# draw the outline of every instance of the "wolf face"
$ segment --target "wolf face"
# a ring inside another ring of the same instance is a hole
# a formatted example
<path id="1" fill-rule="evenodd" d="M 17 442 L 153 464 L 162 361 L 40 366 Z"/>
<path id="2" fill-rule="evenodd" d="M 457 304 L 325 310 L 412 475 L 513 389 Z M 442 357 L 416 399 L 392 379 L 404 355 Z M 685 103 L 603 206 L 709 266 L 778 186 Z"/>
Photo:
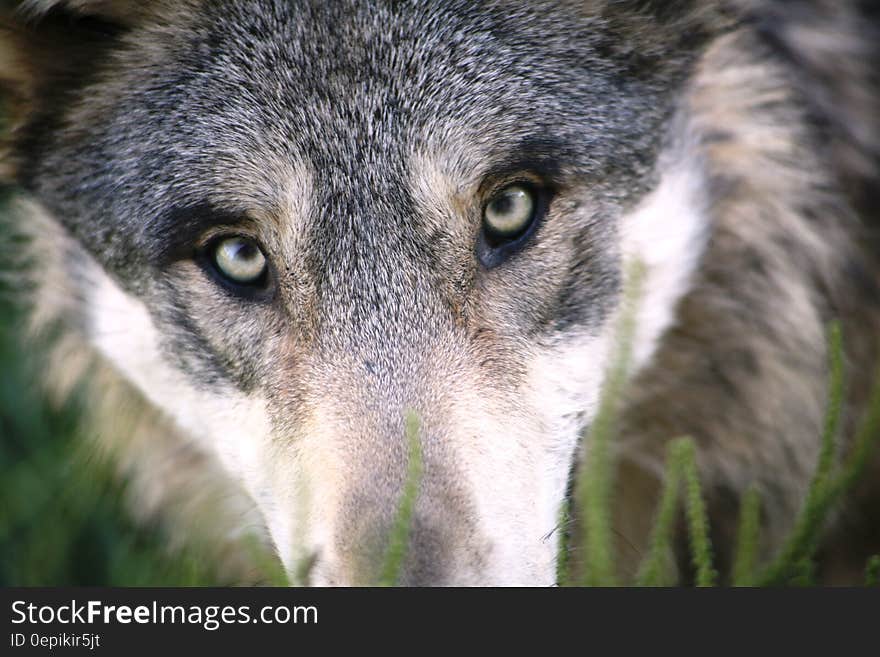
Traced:
<path id="1" fill-rule="evenodd" d="M 16 134 L 16 177 L 63 232 L 43 249 L 65 262 L 66 285 L 82 303 L 66 307 L 65 317 L 98 353 L 241 484 L 259 509 L 280 556 L 292 573 L 303 559 L 314 559 L 311 584 L 369 584 L 378 576 L 408 469 L 404 419 L 408 409 L 418 414 L 424 463 L 402 582 L 413 584 L 553 584 L 559 517 L 581 430 L 592 420 L 612 346 L 629 262 L 641 262 L 647 271 L 634 344 L 637 369 L 652 360 L 711 238 L 709 173 L 692 87 L 697 58 L 727 28 L 711 10 L 691 11 L 687 2 L 654 14 L 609 9 L 604 3 L 326 2 L 225 1 L 144 4 L 134 13 L 120 3 L 99 3 L 54 8 L 15 35 L 27 69 L 29 113 Z M 50 46 L 52 30 L 65 20 L 67 45 Z"/>

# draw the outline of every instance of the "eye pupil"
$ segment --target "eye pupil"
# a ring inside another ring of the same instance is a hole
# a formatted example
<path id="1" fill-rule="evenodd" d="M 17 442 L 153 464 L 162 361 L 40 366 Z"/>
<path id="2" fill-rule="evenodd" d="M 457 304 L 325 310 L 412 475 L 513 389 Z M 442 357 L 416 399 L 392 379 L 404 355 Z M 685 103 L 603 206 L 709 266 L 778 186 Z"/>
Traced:
<path id="1" fill-rule="evenodd" d="M 243 260 L 252 260 L 257 252 L 253 245 L 246 243 L 241 243 L 234 246 L 233 249 L 235 250 L 234 257 Z"/>
<path id="2" fill-rule="evenodd" d="M 492 212 L 499 214 L 507 214 L 511 212 L 514 202 L 510 195 L 502 195 L 494 200 L 492 203 Z"/>

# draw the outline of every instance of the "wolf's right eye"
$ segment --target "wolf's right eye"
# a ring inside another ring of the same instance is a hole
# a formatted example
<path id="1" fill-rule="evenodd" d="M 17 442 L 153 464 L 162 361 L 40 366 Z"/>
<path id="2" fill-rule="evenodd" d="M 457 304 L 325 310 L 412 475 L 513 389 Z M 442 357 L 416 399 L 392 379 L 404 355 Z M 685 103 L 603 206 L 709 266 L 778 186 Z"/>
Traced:
<path id="1" fill-rule="evenodd" d="M 236 236 L 219 239 L 212 244 L 209 251 L 212 263 L 219 275 L 228 281 L 239 286 L 258 286 L 264 284 L 268 270 L 267 259 L 258 245 L 249 238 Z"/>

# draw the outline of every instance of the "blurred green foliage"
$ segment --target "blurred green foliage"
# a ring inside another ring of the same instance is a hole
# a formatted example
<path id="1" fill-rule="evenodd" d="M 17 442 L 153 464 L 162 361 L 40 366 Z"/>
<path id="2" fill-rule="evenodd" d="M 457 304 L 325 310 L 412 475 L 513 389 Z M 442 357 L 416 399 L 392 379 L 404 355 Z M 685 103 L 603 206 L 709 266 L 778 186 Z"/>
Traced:
<path id="1" fill-rule="evenodd" d="M 23 347 L 20 341 L 25 302 L 20 294 L 23 262 L 16 263 L 22 247 L 5 215 L 7 190 L 0 201 L 0 257 L 5 263 L 0 272 L 0 586 L 113 585 L 130 586 L 207 585 L 219 582 L 217 575 L 191 551 L 169 554 L 161 528 L 137 526 L 130 518 L 124 503 L 124 486 L 111 473 L 110 466 L 89 449 L 79 433 L 80 400 L 75 396 L 60 409 L 49 404 L 38 383 L 39 357 Z"/>

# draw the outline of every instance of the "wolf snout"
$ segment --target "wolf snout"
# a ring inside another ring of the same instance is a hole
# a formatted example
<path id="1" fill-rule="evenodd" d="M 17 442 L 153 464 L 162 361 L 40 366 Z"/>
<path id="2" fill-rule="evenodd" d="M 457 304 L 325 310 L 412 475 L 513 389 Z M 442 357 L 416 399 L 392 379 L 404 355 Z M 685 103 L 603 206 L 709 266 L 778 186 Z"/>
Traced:
<path id="1" fill-rule="evenodd" d="M 376 522 L 367 515 L 360 519 L 361 528 L 338 537 L 336 544 L 318 554 L 314 565 L 307 577 L 308 584 L 318 586 L 370 586 L 381 585 L 404 586 L 438 586 L 477 584 L 481 552 L 476 545 L 468 545 L 459 528 L 448 524 L 448 520 L 417 515 L 409 520 L 408 526 L 402 526 L 398 520 Z"/>

